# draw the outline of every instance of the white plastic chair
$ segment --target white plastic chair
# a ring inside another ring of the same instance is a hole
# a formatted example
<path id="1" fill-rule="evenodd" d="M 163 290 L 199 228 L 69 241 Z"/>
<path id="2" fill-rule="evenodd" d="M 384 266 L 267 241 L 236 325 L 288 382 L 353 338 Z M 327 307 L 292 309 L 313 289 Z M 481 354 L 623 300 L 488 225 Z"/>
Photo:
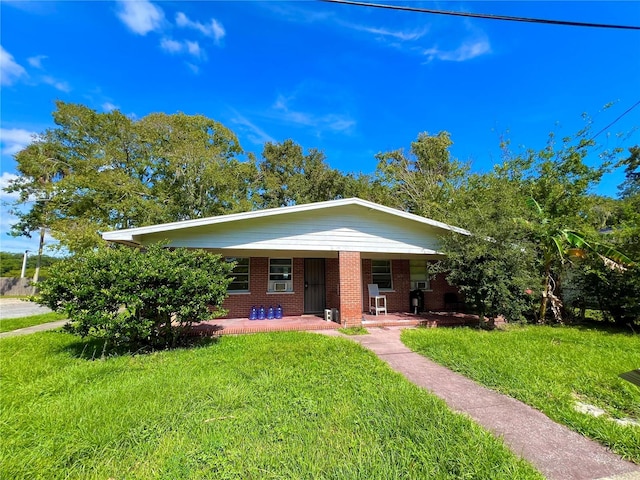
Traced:
<path id="1" fill-rule="evenodd" d="M 376 316 L 382 313 L 385 315 L 387 314 L 387 310 L 386 295 L 380 295 L 379 288 L 377 284 L 368 284 L 369 300 L 369 313 L 375 312 Z"/>

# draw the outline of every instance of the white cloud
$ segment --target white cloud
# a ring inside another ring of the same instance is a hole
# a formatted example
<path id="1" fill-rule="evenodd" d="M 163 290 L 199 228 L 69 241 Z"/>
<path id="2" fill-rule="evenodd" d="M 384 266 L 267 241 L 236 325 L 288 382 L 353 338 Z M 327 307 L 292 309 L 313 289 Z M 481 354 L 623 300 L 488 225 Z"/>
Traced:
<path id="1" fill-rule="evenodd" d="M 472 59 L 491 52 L 491 47 L 489 41 L 485 38 L 482 38 L 474 40 L 466 41 L 456 49 L 450 50 L 442 50 L 437 47 L 433 47 L 422 52 L 427 57 L 429 62 L 435 59 L 446 61 L 460 62 Z"/>
<path id="2" fill-rule="evenodd" d="M 164 20 L 164 13 L 162 9 L 147 0 L 131 1 L 123 0 L 119 0 L 118 3 L 120 7 L 117 14 L 121 21 L 133 32 L 140 35 L 145 35 L 150 32 L 160 30 Z"/>
<path id="3" fill-rule="evenodd" d="M 197 75 L 198 74 L 200 70 L 198 66 L 189 62 L 185 62 L 187 66 L 192 72 L 192 73 Z"/>
<path id="4" fill-rule="evenodd" d="M 44 76 L 42 79 L 43 83 L 52 86 L 58 90 L 61 91 L 65 92 L 69 92 L 71 89 L 69 85 L 66 81 L 61 81 L 54 78 L 50 76 Z"/>
<path id="5" fill-rule="evenodd" d="M 182 51 L 184 46 L 181 42 L 177 41 L 167 38 L 163 38 L 160 45 L 163 50 L 170 53 L 178 53 Z"/>
<path id="6" fill-rule="evenodd" d="M 259 127 L 237 112 L 234 112 L 235 116 L 231 120 L 232 123 L 239 126 L 248 139 L 255 144 L 261 145 L 267 142 L 276 143 L 276 140 Z"/>
<path id="7" fill-rule="evenodd" d="M 187 40 L 183 42 L 174 40 L 170 38 L 163 38 L 160 45 L 163 50 L 167 52 L 172 54 L 187 53 L 193 56 L 198 58 L 202 58 L 205 56 L 205 52 L 201 48 L 197 41 L 191 41 Z"/>
<path id="8" fill-rule="evenodd" d="M 418 30 L 401 31 L 382 28 L 371 27 L 363 25 L 344 23 L 342 24 L 345 26 L 352 29 L 369 33 L 382 37 L 390 37 L 396 40 L 407 41 L 414 41 L 419 39 L 425 35 L 428 29 L 424 27 Z"/>
<path id="9" fill-rule="evenodd" d="M 225 30 L 222 24 L 215 19 L 213 17 L 207 25 L 200 22 L 191 20 L 182 12 L 178 12 L 176 16 L 176 26 L 183 28 L 191 28 L 199 31 L 206 36 L 214 39 L 216 43 L 219 43 L 226 34 Z"/>
<path id="10" fill-rule="evenodd" d="M 197 41 L 191 42 L 193 41 L 186 41 L 185 44 L 188 52 L 192 55 L 198 57 L 200 57 L 203 52 L 202 51 Z"/>
<path id="11" fill-rule="evenodd" d="M 348 116 L 340 114 L 330 113 L 320 115 L 311 113 L 293 110 L 289 106 L 289 99 L 281 95 L 276 100 L 273 106 L 274 115 L 277 119 L 286 123 L 294 124 L 299 126 L 312 127 L 322 131 L 328 130 L 334 132 L 349 132 L 356 125 L 356 121 Z"/>
<path id="12" fill-rule="evenodd" d="M 15 58 L 0 45 L 0 85 L 10 86 L 17 82 L 22 77 L 27 75 L 26 70 L 13 59 Z"/>
<path id="13" fill-rule="evenodd" d="M 19 198 L 19 192 L 12 192 L 10 193 L 4 191 L 8 187 L 10 182 L 20 177 L 15 174 L 7 172 L 3 172 L 0 178 L 0 199 L 4 201 L 15 200 Z"/>
<path id="14" fill-rule="evenodd" d="M 1 153 L 4 155 L 13 155 L 17 153 L 33 142 L 37 134 L 34 132 L 22 129 L 8 129 L 0 128 L 0 143 L 2 146 Z"/>
<path id="15" fill-rule="evenodd" d="M 42 69 L 43 68 L 42 64 L 42 60 L 49 58 L 45 55 L 36 55 L 38 56 L 30 57 L 26 60 L 31 66 L 38 69 Z"/>
<path id="16" fill-rule="evenodd" d="M 102 109 L 106 112 L 110 112 L 119 108 L 118 106 L 112 103 L 107 101 L 108 102 L 105 102 L 101 105 Z"/>

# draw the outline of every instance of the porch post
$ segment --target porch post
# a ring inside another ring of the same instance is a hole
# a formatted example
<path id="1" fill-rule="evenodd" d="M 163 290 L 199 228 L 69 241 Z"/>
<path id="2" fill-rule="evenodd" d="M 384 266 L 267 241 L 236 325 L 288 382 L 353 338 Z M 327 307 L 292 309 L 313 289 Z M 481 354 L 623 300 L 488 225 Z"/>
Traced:
<path id="1" fill-rule="evenodd" d="M 347 252 L 339 251 L 339 297 L 340 295 L 339 307 L 341 323 L 344 326 L 361 326 L 363 317 L 362 292 L 361 257 L 360 252 Z"/>

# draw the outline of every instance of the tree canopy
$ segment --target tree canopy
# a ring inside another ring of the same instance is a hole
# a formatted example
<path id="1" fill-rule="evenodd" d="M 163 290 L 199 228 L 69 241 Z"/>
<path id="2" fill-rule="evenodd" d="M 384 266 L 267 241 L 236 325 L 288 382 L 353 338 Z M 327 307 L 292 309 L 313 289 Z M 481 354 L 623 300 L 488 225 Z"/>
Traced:
<path id="1" fill-rule="evenodd" d="M 611 313 L 618 318 L 632 318 L 628 305 L 640 302 L 632 286 L 637 283 L 640 229 L 640 146 L 631 147 L 627 156 L 618 148 L 604 150 L 595 142 L 590 119 L 585 116 L 585 127 L 572 135 L 561 138 L 552 133 L 543 149 L 512 152 L 508 141 L 502 142 L 503 158 L 490 172 L 478 173 L 451 155 L 452 139 L 448 132 L 419 133 L 407 150 L 400 148 L 375 155 L 376 170 L 369 174 L 343 172 L 331 167 L 321 149 L 305 149 L 291 139 L 265 143 L 259 156 L 243 150 L 233 132 L 218 121 L 199 115 L 153 113 L 136 120 L 116 110 L 101 114 L 83 105 L 57 102 L 53 116 L 55 127 L 44 131 L 16 156 L 18 177 L 7 189 L 20 195 L 13 209 L 19 220 L 12 227 L 13 235 L 28 235 L 44 226 L 71 254 L 94 249 L 101 244 L 102 231 L 355 196 L 465 228 L 472 236 L 442 239 L 449 280 L 460 287 L 478 310 L 492 317 L 505 313 L 515 318 L 537 316 L 538 321 L 547 321 L 546 303 L 551 299 L 560 315 L 565 290 L 572 306 L 580 299 L 583 310 L 595 291 L 628 292 L 623 314 Z M 593 189 L 614 165 L 626 169 L 619 199 L 598 197 Z M 540 300 L 537 315 L 530 309 L 531 297 Z"/>

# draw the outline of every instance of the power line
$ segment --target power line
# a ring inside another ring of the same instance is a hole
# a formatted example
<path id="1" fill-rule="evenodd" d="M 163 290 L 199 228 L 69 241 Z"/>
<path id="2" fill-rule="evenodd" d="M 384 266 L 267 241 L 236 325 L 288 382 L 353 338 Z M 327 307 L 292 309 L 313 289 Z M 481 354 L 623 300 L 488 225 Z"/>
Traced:
<path id="1" fill-rule="evenodd" d="M 630 112 L 639 105 L 640 105 L 640 100 L 637 102 L 632 106 L 620 115 L 613 121 L 591 137 L 589 141 L 593 140 L 605 131 L 616 123 L 623 117 Z"/>
<path id="2" fill-rule="evenodd" d="M 567 21 L 559 20 L 543 19 L 498 15 L 451 11 L 430 9 L 395 5 L 391 5 L 371 3 L 349 0 L 319 0 L 323 2 L 385 9 L 417 12 L 422 13 L 456 16 L 478 18 L 496 20 L 524 22 L 568 26 L 604 28 L 634 30 L 640 30 L 640 26 L 607 24 Z"/>

